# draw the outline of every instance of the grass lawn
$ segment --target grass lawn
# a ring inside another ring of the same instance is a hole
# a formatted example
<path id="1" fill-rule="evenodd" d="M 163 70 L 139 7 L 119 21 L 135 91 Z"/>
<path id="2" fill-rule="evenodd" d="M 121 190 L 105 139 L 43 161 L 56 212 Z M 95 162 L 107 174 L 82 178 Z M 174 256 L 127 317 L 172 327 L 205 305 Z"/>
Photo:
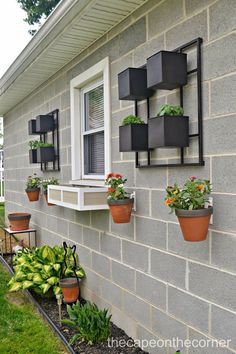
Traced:
<path id="1" fill-rule="evenodd" d="M 0 203 L 0 227 L 3 227 L 5 224 L 5 208 L 4 203 Z"/>
<path id="2" fill-rule="evenodd" d="M 48 326 L 37 313 L 32 304 L 28 302 L 26 297 L 19 293 L 8 293 L 8 289 L 7 284 L 11 276 L 6 271 L 0 263 L 0 354 L 58 354 L 67 353 L 57 338 Z"/>

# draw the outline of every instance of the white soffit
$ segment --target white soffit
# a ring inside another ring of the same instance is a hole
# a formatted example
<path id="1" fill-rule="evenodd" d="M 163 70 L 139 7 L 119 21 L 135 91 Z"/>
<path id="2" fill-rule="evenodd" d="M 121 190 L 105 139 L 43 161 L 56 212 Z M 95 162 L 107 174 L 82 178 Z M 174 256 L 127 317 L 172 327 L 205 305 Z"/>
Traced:
<path id="1" fill-rule="evenodd" d="M 33 91 L 79 54 L 128 16 L 139 7 L 144 4 L 147 0 L 62 0 L 55 9 L 40 29 L 21 53 L 9 68 L 0 80 L 0 116 L 5 114 L 20 102 Z"/>

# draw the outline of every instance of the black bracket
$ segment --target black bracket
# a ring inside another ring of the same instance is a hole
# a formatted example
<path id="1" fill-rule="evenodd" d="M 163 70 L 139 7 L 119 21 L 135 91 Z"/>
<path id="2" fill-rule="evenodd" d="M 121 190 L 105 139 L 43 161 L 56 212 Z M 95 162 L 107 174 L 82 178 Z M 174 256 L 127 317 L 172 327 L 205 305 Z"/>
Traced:
<path id="1" fill-rule="evenodd" d="M 190 48 L 191 47 L 196 46 L 197 51 L 196 52 L 197 62 L 197 66 L 193 69 L 187 72 L 187 75 L 191 75 L 196 73 L 197 77 L 197 96 L 198 118 L 198 128 L 196 133 L 188 135 L 190 139 L 198 138 L 198 161 L 194 162 L 185 162 L 185 149 L 180 147 L 180 161 L 177 163 L 173 163 L 161 164 L 151 163 L 151 150 L 147 151 L 147 159 L 146 163 L 140 165 L 139 158 L 139 154 L 137 151 L 135 154 L 135 164 L 136 168 L 141 168 L 164 167 L 173 167 L 196 166 L 204 166 L 205 162 L 203 156 L 203 128 L 202 105 L 202 73 L 201 52 L 202 38 L 199 37 L 177 48 L 172 51 L 181 53 Z M 184 105 L 183 94 L 183 89 L 182 85 L 179 89 L 180 97 L 180 104 L 183 108 Z M 147 98 L 147 114 L 148 120 L 150 117 L 149 98 Z M 135 115 L 138 115 L 138 103 L 139 102 L 135 101 Z"/>

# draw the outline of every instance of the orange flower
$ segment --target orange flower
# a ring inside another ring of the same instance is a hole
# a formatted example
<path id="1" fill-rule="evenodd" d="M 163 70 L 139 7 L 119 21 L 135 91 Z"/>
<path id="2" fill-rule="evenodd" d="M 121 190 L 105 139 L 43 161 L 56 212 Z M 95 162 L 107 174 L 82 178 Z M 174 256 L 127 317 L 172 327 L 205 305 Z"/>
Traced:
<path id="1" fill-rule="evenodd" d="M 111 187 L 109 187 L 108 190 L 109 193 L 111 193 L 115 192 L 115 189 Z"/>
<path id="2" fill-rule="evenodd" d="M 176 191 L 175 189 L 172 193 L 175 195 L 178 193 L 177 189 Z"/>
<path id="3" fill-rule="evenodd" d="M 116 174 L 115 172 L 114 177 L 118 179 L 123 177 L 122 176 L 122 175 L 117 173 Z"/>
<path id="4" fill-rule="evenodd" d="M 200 192 L 201 191 L 205 189 L 205 185 L 203 184 L 201 184 L 197 186 L 197 188 Z"/>
<path id="5" fill-rule="evenodd" d="M 176 199 L 177 198 L 168 198 L 165 200 L 165 204 L 168 206 L 174 203 Z"/>
<path id="6" fill-rule="evenodd" d="M 113 177 L 115 175 L 113 173 L 109 173 L 106 178 L 107 179 Z"/>

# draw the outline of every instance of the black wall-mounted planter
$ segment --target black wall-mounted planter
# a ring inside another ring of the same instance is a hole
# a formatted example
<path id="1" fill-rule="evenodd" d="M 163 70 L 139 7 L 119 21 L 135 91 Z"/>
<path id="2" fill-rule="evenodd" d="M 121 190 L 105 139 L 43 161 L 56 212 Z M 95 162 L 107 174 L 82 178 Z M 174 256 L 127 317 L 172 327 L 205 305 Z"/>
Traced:
<path id="1" fill-rule="evenodd" d="M 51 162 L 55 160 L 55 151 L 54 147 L 40 147 L 38 148 L 37 149 L 37 162 L 40 163 L 47 162 Z"/>
<path id="2" fill-rule="evenodd" d="M 28 123 L 28 134 L 30 135 L 34 135 L 39 134 L 36 130 L 36 119 L 31 119 L 33 120 L 29 120 Z"/>
<path id="3" fill-rule="evenodd" d="M 118 74 L 119 96 L 120 101 L 121 100 L 143 100 L 153 95 L 153 90 L 147 88 L 147 73 L 146 68 L 128 68 L 122 72 Z"/>
<path id="4" fill-rule="evenodd" d="M 148 149 L 148 125 L 146 124 L 130 124 L 128 125 L 119 127 L 119 152 L 140 151 L 147 151 Z"/>
<path id="5" fill-rule="evenodd" d="M 36 130 L 38 134 L 43 133 L 49 132 L 54 130 L 55 129 L 54 124 L 54 117 L 51 115 L 38 115 L 36 118 Z"/>
<path id="6" fill-rule="evenodd" d="M 29 159 L 30 163 L 35 163 L 39 162 L 37 160 L 37 151 L 36 149 L 32 149 L 30 150 L 29 151 Z"/>
<path id="7" fill-rule="evenodd" d="M 148 128 L 148 141 L 149 149 L 153 148 L 164 147 L 185 147 L 189 146 L 189 117 L 185 116 L 162 116 L 158 117 L 149 119 Z"/>
<path id="8" fill-rule="evenodd" d="M 160 51 L 147 59 L 147 87 L 152 88 L 158 89 L 171 90 L 187 84 L 187 54 L 167 51 Z"/>

